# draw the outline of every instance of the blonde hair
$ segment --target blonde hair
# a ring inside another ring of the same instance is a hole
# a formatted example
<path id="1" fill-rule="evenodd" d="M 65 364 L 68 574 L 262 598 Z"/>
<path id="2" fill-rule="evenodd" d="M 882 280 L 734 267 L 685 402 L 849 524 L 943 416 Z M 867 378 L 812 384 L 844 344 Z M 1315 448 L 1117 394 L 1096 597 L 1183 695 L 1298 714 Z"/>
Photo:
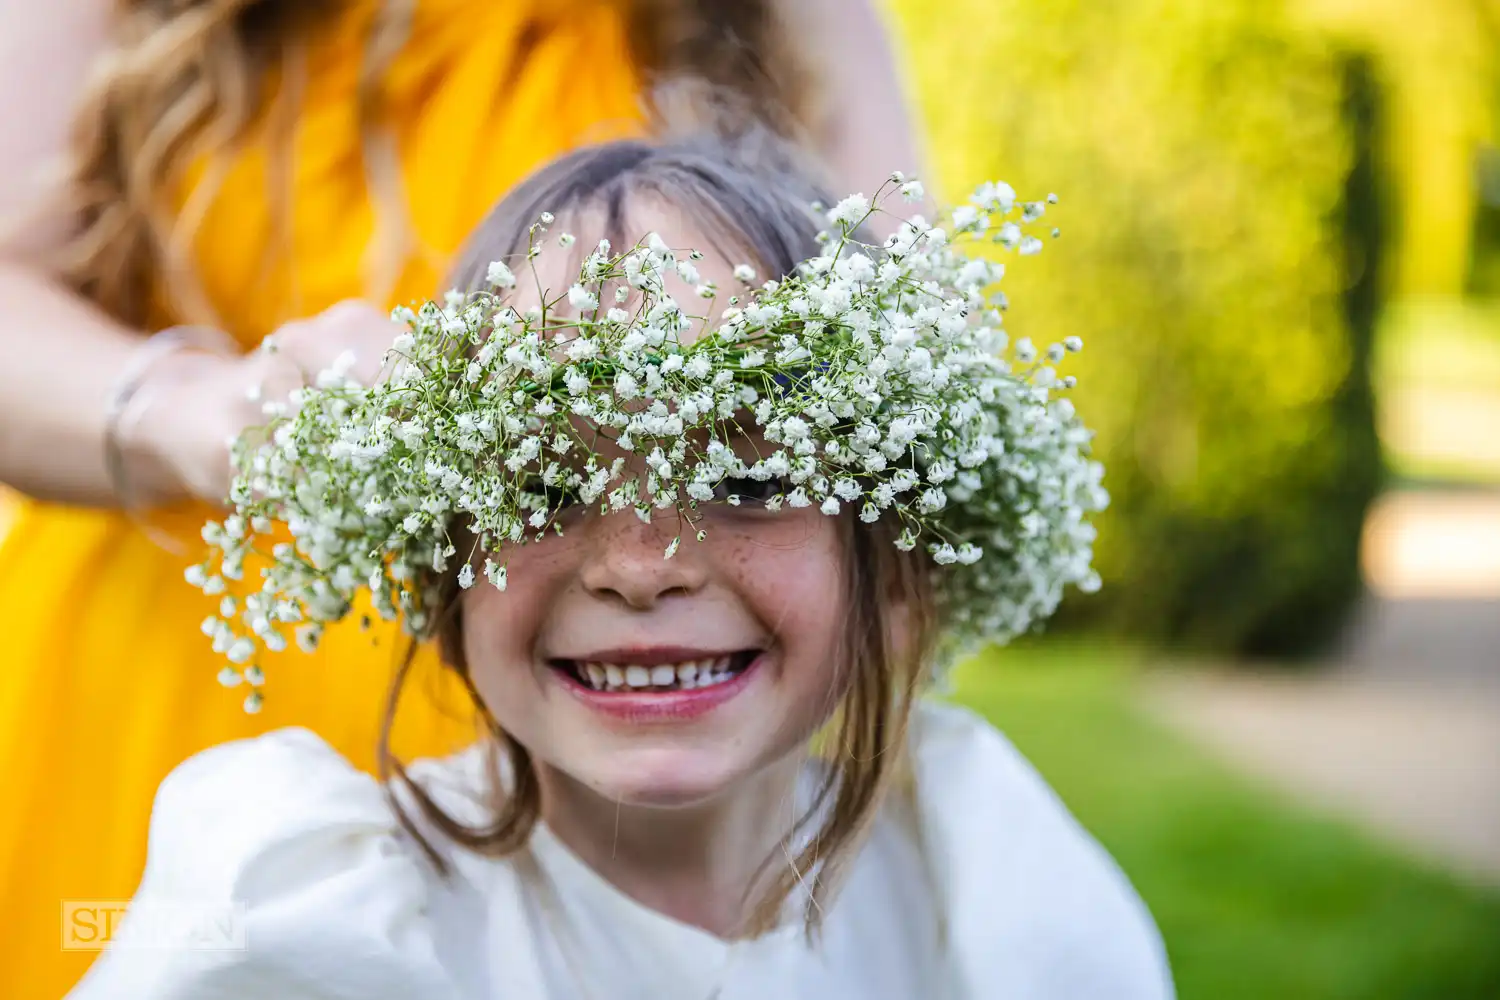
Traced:
<path id="1" fill-rule="evenodd" d="M 349 7 L 351 0 L 118 0 L 114 48 L 99 60 L 76 116 L 71 154 L 57 207 L 75 226 L 53 263 L 66 282 L 120 320 L 138 326 L 146 323 L 154 290 L 163 287 L 185 319 L 213 323 L 212 307 L 196 281 L 189 251 L 193 232 L 214 194 L 223 166 L 263 116 L 281 150 L 273 174 L 285 179 L 286 141 L 295 122 L 298 58 L 311 31 Z M 811 87 L 771 15 L 769 0 L 632 0 L 630 29 L 631 45 L 648 86 L 647 101 L 663 121 L 699 120 L 725 125 L 753 116 L 780 134 L 790 134 L 811 115 Z M 380 209 L 380 227 L 372 246 L 389 271 L 399 264 L 406 230 L 399 174 L 388 130 L 382 128 L 381 83 L 385 69 L 404 45 L 415 0 L 384 0 L 368 34 L 358 89 L 358 114 L 370 187 Z M 186 211 L 178 213 L 172 196 L 189 165 L 206 156 L 210 167 Z M 273 74 L 284 80 L 275 106 L 265 104 Z M 285 199 L 285 190 L 271 190 L 270 199 Z"/>
<path id="2" fill-rule="evenodd" d="M 788 833 L 786 847 L 806 838 L 806 845 L 783 866 L 781 851 L 765 861 L 766 888 L 750 903 L 744 933 L 762 933 L 775 925 L 789 896 L 800 886 L 812 886 L 804 919 L 809 933 L 814 933 L 843 867 L 854 854 L 896 774 L 911 708 L 939 630 L 927 557 L 895 549 L 895 528 L 888 520 L 865 526 L 850 514 L 839 518 L 844 557 L 843 634 L 835 676 L 848 679 L 843 699 L 829 705 L 833 723 L 821 743 L 830 763 L 813 804 Z M 504 199 L 474 233 L 455 270 L 452 286 L 471 290 L 481 286 L 487 263 L 525 251 L 528 225 L 545 209 L 562 218 L 577 212 L 597 213 L 616 246 L 631 242 L 619 229 L 632 197 L 663 200 L 690 214 L 722 252 L 736 260 L 748 258 L 767 276 L 787 273 L 817 250 L 817 221 L 806 209 L 817 190 L 789 157 L 766 157 L 775 144 L 765 140 L 749 145 L 759 158 L 747 162 L 744 146 L 713 138 L 658 146 L 640 142 L 617 142 L 576 151 L 545 166 Z M 434 634 L 444 662 L 460 676 L 485 727 L 492 819 L 479 828 L 454 820 L 408 773 L 390 748 L 390 735 L 416 648 L 413 644 L 393 681 L 379 748 L 380 771 L 402 824 L 442 863 L 402 804 L 413 801 L 430 825 L 455 842 L 482 853 L 503 857 L 525 845 L 541 813 L 541 788 L 531 755 L 494 720 L 473 685 L 462 648 L 463 619 L 457 582 L 447 579 Z M 890 607 L 901 606 L 901 635 L 894 634 Z"/>

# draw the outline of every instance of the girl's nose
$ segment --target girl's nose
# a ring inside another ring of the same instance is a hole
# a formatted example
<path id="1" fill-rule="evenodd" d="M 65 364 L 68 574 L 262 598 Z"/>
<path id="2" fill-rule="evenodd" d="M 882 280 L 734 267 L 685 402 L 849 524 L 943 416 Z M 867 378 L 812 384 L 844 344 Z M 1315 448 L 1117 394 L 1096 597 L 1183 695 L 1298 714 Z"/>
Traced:
<path id="1" fill-rule="evenodd" d="M 690 594 L 701 588 L 706 580 L 706 571 L 689 526 L 680 521 L 676 511 L 654 511 L 651 523 L 644 523 L 632 512 L 624 511 L 591 518 L 583 543 L 586 549 L 580 581 L 591 593 L 639 609 L 648 609 L 665 596 Z M 664 555 L 679 531 L 687 536 L 670 559 Z"/>

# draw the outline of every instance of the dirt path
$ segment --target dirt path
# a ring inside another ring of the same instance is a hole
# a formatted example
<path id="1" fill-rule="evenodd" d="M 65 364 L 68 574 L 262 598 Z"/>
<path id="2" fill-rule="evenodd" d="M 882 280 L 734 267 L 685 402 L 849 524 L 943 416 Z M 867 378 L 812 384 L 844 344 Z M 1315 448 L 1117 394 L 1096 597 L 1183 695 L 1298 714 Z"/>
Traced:
<path id="1" fill-rule="evenodd" d="M 1342 670 L 1307 677 L 1203 671 L 1164 671 L 1149 678 L 1144 696 L 1152 709 L 1241 768 L 1313 806 L 1344 814 L 1406 850 L 1478 881 L 1500 886 L 1500 685 L 1477 682 L 1414 683 L 1407 679 Z"/>
<path id="2" fill-rule="evenodd" d="M 1355 614 L 1341 649 L 1321 669 L 1163 671 L 1149 678 L 1144 695 L 1153 710 L 1239 765 L 1315 805 L 1342 812 L 1418 854 L 1485 881 L 1500 884 L 1500 490 L 1394 492 L 1381 499 L 1367 521 L 1363 561 L 1372 592 Z"/>

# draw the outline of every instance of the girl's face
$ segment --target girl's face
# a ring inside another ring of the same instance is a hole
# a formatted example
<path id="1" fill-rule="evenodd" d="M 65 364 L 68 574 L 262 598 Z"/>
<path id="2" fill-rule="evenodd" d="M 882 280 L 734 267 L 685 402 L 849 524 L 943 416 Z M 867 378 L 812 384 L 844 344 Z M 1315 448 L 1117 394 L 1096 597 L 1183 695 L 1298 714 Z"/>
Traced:
<path id="1" fill-rule="evenodd" d="M 801 748 L 832 712 L 847 683 L 839 670 L 844 584 L 843 559 L 837 521 L 810 507 L 769 512 L 753 498 L 740 505 L 701 504 L 702 522 L 680 526 L 676 511 L 658 511 L 648 525 L 628 511 L 605 515 L 571 508 L 560 516 L 565 533 L 507 551 L 509 586 L 503 593 L 482 582 L 463 593 L 463 648 L 475 687 L 497 722 L 545 768 L 554 769 L 611 800 L 627 804 L 669 806 L 701 802 L 727 791 Z M 671 212 L 654 212 L 638 230 L 655 229 L 673 247 L 710 246 Z M 719 310 L 734 288 L 733 262 L 708 256 L 697 268 L 720 289 Z M 570 276 L 562 261 L 551 275 L 544 254 L 541 283 L 552 289 L 566 289 Z M 687 307 L 693 290 L 668 284 L 670 292 Z M 663 552 L 680 531 L 683 541 L 671 560 Z M 752 497 L 760 483 L 727 487 Z M 518 295 L 518 309 L 535 304 L 533 295 Z M 704 542 L 694 540 L 697 527 L 707 531 Z"/>

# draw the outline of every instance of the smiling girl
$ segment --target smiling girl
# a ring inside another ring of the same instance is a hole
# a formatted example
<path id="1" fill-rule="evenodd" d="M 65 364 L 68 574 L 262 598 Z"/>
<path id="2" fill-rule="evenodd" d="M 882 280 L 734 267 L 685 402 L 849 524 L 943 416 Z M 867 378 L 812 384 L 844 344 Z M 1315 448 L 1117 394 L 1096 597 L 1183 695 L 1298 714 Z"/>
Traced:
<path id="1" fill-rule="evenodd" d="M 620 335 L 609 404 L 580 382 L 557 397 L 572 413 L 556 416 L 552 397 L 489 391 L 490 409 L 454 420 L 468 459 L 521 490 L 515 520 L 486 513 L 482 484 L 432 459 L 422 474 L 464 496 L 449 508 L 412 489 L 415 507 L 391 513 L 393 487 L 354 508 L 388 535 L 440 529 L 426 600 L 404 589 L 397 602 L 470 690 L 483 735 L 471 750 L 405 766 L 384 747 L 385 783 L 364 776 L 309 731 L 291 729 L 205 751 L 180 767 L 159 789 L 146 873 L 131 912 L 226 913 L 239 936 L 216 947 L 146 948 L 147 916 L 130 923 L 75 993 L 76 997 L 231 998 L 861 998 L 1168 998 L 1172 990 L 1157 930 L 1125 878 L 1002 736 L 967 712 L 921 698 L 944 633 L 963 617 L 948 580 L 973 579 L 967 547 L 913 546 L 891 499 L 916 480 L 879 479 L 886 462 L 863 449 L 866 484 L 798 474 L 810 454 L 835 455 L 867 425 L 839 425 L 831 387 L 797 403 L 810 419 L 760 417 L 833 370 L 825 360 L 760 381 L 760 394 L 715 374 L 674 302 L 745 286 L 750 274 L 789 276 L 808 258 L 864 287 L 885 280 L 864 257 L 846 268 L 823 255 L 811 189 L 790 166 L 754 165 L 723 147 L 620 142 L 555 160 L 505 199 L 471 239 L 455 283 L 472 294 L 506 291 L 506 305 L 484 315 L 486 336 L 465 347 L 456 370 L 481 385 L 494 364 L 565 380 L 598 371 L 607 336 Z M 557 462 L 532 476 L 524 450 L 486 456 L 483 442 L 506 434 L 505 400 L 532 408 L 516 428 L 555 419 Z M 573 338 L 514 333 L 544 323 L 581 267 L 599 280 L 569 290 Z M 444 429 L 433 427 L 383 416 L 376 423 L 414 449 Z M 654 237 L 606 275 L 607 250 L 645 231 Z M 932 352 L 904 356 L 912 384 L 933 385 Z M 393 375 L 398 392 L 432 361 L 408 341 L 408 372 Z M 699 388 L 665 408 L 656 394 L 676 377 Z M 676 431 L 682 446 L 650 449 L 631 437 Z M 717 472 L 679 481 L 696 454 L 712 455 Z M 910 226 L 888 244 L 894 260 L 922 238 Z M 911 509 L 937 519 L 943 506 L 930 488 Z M 737 371 L 755 372 L 761 352 L 734 347 Z M 809 424 L 834 429 L 820 451 L 806 446 Z M 551 232 L 570 252 L 526 253 Z M 374 567 L 376 592 L 410 574 Z M 953 497 L 985 493 L 960 471 Z M 856 345 L 865 323 L 852 303 L 846 319 Z M 703 247 L 700 259 L 676 258 L 666 247 Z M 771 454 L 790 441 L 788 473 Z M 797 364 L 795 335 L 777 356 Z M 394 716 L 406 678 L 401 670 L 390 703 Z M 491 262 L 531 260 L 525 274 Z"/>

